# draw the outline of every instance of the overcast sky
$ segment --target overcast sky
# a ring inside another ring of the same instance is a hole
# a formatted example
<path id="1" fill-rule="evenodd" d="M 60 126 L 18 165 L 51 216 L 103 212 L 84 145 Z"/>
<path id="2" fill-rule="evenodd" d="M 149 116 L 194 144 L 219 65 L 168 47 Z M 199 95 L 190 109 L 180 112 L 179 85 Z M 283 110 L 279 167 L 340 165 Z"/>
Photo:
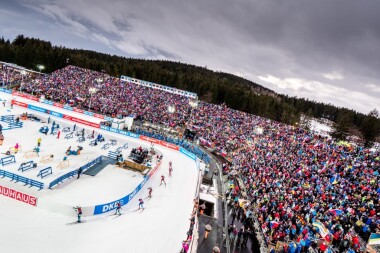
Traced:
<path id="1" fill-rule="evenodd" d="M 354 0 L 320 0 L 316 1 L 300 0 L 196 0 L 190 1 L 172 0 L 0 0 L 0 35 L 12 40 L 19 34 L 51 41 L 55 45 L 92 50 L 131 57 L 174 60 L 207 67 L 213 70 L 223 71 L 238 75 L 256 82 L 277 92 L 333 104 L 366 113 L 375 108 L 380 109 L 380 1 Z"/>

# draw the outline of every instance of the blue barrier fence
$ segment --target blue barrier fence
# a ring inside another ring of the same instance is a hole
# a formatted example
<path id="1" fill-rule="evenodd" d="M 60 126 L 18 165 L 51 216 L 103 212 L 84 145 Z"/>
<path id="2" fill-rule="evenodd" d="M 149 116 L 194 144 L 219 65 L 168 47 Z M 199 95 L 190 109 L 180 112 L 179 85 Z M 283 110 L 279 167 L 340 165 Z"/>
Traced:
<path id="1" fill-rule="evenodd" d="M 49 185 L 49 189 L 51 189 L 56 185 L 62 182 L 67 179 L 77 175 L 79 169 L 72 171 L 52 181 Z M 91 167 L 96 164 L 101 162 L 102 160 L 102 156 L 99 156 L 99 157 L 92 161 L 80 167 L 83 173 L 84 172 Z"/>
<path id="2" fill-rule="evenodd" d="M 39 190 L 43 189 L 44 185 L 44 183 L 33 180 L 7 171 L 1 170 L 0 171 L 0 176 L 9 178 L 16 183 L 19 182 L 24 183 L 24 186 L 29 185 L 29 187 L 35 187 L 39 188 Z"/>

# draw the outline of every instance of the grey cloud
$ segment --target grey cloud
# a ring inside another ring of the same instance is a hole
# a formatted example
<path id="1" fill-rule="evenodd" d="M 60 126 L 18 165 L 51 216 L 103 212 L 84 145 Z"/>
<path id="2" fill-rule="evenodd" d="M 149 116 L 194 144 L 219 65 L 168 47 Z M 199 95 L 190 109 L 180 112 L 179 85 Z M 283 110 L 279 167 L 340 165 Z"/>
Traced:
<path id="1" fill-rule="evenodd" d="M 42 21 L 50 18 L 68 37 L 72 33 L 71 45 L 77 43 L 77 47 L 121 54 L 127 56 L 178 60 L 240 75 L 281 92 L 337 104 L 365 112 L 370 111 L 374 106 L 380 108 L 380 99 L 377 91 L 380 86 L 380 51 L 378 47 L 380 43 L 380 20 L 377 13 L 380 8 L 380 1 L 335 0 L 306 1 L 296 0 L 281 1 L 277 0 L 241 0 L 231 1 L 223 0 L 193 1 L 171 0 L 126 1 L 120 0 L 68 0 L 64 1 L 52 0 L 19 0 L 11 5 L 23 5 L 22 14 Z M 277 83 L 271 83 L 260 78 L 269 75 L 283 81 L 294 79 L 301 80 L 308 87 L 304 89 L 292 89 L 291 81 L 287 90 Z M 49 39 L 55 32 L 52 24 L 42 32 L 40 28 L 31 29 L 37 36 Z M 347 96 L 347 101 L 335 98 L 333 92 L 340 92 Z M 334 72 L 343 78 L 325 78 Z M 23 22 L 16 23 L 15 28 L 22 30 Z M 54 40 L 58 44 L 68 42 L 59 38 Z M 317 82 L 319 89 L 313 87 Z"/>

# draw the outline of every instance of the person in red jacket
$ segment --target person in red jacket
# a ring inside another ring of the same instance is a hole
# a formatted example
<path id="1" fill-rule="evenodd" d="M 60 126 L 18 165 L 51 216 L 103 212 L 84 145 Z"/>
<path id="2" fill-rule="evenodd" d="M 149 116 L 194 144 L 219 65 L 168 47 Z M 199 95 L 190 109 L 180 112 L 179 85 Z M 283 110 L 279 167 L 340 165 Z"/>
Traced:
<path id="1" fill-rule="evenodd" d="M 78 207 L 74 207 L 74 209 L 77 213 L 77 218 L 78 218 L 77 222 L 80 223 L 81 223 L 82 210 L 80 206 L 76 206 Z"/>

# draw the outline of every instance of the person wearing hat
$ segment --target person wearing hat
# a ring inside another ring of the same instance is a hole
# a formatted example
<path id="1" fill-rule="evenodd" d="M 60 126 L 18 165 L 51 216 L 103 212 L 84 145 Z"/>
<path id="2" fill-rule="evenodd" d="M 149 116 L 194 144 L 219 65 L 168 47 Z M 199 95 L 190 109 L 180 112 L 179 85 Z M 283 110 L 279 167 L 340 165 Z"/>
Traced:
<path id="1" fill-rule="evenodd" d="M 218 243 L 217 245 L 213 247 L 213 249 L 212 253 L 220 253 L 220 249 Z"/>
<path id="2" fill-rule="evenodd" d="M 207 239 L 208 237 L 209 232 L 213 229 L 212 228 L 210 224 L 206 224 L 208 225 L 205 225 L 205 231 L 204 238 Z"/>

